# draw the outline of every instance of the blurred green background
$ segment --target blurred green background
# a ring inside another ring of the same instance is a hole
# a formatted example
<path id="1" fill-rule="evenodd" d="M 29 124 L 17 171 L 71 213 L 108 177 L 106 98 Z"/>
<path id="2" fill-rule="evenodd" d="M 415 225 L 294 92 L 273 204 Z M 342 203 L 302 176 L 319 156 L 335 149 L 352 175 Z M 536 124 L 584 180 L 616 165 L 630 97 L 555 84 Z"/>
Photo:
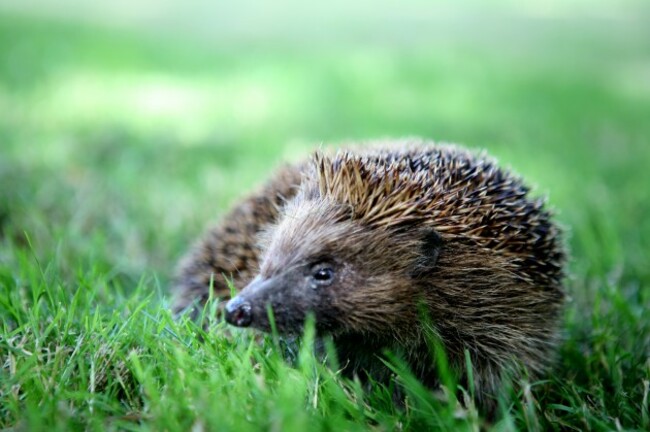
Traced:
<path id="1" fill-rule="evenodd" d="M 544 400 L 556 404 L 545 418 L 573 417 L 574 425 L 598 424 L 608 427 L 650 424 L 647 394 L 650 370 L 650 3 L 646 1 L 518 1 L 512 0 L 447 2 L 413 1 L 310 2 L 288 1 L 117 1 L 108 2 L 6 0 L 0 1 L 0 281 L 9 305 L 12 287 L 28 292 L 34 257 L 50 286 L 74 292 L 81 287 L 92 291 L 92 302 L 100 308 L 116 307 L 112 291 L 144 284 L 160 291 L 162 302 L 177 259 L 210 222 L 218 219 L 231 203 L 261 182 L 282 160 L 302 158 L 318 145 L 346 140 L 415 135 L 489 151 L 536 186 L 536 194 L 548 194 L 563 226 L 572 257 L 568 288 L 573 299 L 567 313 L 559 372 Z"/>
<path id="2" fill-rule="evenodd" d="M 23 246 L 26 231 L 37 255 L 54 257 L 70 272 L 85 262 L 137 281 L 145 271 L 167 281 L 174 262 L 190 242 L 235 199 L 260 182 L 281 160 L 301 158 L 317 145 L 343 140 L 414 135 L 486 149 L 524 176 L 550 199 L 567 228 L 576 282 L 612 272 L 644 286 L 649 279 L 650 211 L 650 3 L 638 1 L 594 2 L 588 1 L 354 2 L 305 3 L 296 1 L 82 2 L 3 1 L 0 6 L 0 226 L 4 235 L 3 260 L 11 260 L 11 248 Z"/>

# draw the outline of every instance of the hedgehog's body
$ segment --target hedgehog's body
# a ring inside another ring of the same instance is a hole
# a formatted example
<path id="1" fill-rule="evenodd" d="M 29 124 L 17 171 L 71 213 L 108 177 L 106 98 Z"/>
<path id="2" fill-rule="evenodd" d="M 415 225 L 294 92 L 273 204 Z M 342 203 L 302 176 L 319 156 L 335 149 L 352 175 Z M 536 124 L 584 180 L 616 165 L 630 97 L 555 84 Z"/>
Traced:
<path id="1" fill-rule="evenodd" d="M 235 325 L 269 329 L 266 305 L 271 305 L 279 332 L 301 332 L 306 313 L 314 313 L 317 331 L 332 335 L 342 361 L 348 363 L 347 371 L 380 375 L 383 369 L 377 356 L 385 349 L 401 352 L 419 378 L 429 385 L 437 385 L 436 362 L 431 358 L 430 333 L 442 341 L 452 364 L 462 374 L 467 350 L 474 366 L 474 386 L 482 399 L 494 392 L 504 373 L 522 363 L 534 377 L 543 371 L 552 357 L 564 294 L 561 286 L 563 255 L 557 232 L 540 200 L 532 200 L 521 180 L 498 168 L 493 161 L 450 146 L 435 146 L 427 143 L 399 142 L 388 148 L 336 153 L 332 156 L 316 155 L 311 164 L 284 169 L 259 195 L 244 202 L 222 225 L 211 232 L 184 264 L 179 277 L 177 310 L 185 307 L 192 298 L 206 298 L 211 276 L 218 295 L 228 297 L 224 276 L 233 276 L 235 288 L 244 290 L 226 306 L 226 319 Z"/>

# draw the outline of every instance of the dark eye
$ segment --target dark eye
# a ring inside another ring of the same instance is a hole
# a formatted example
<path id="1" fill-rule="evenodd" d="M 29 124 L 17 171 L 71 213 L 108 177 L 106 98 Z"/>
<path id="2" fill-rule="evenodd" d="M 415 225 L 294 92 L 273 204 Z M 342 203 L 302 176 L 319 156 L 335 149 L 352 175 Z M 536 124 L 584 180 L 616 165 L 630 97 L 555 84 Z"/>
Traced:
<path id="1" fill-rule="evenodd" d="M 312 268 L 312 272 L 311 276 L 316 283 L 320 285 L 326 285 L 332 282 L 334 275 L 334 270 L 330 266 L 326 265 L 317 265 Z"/>

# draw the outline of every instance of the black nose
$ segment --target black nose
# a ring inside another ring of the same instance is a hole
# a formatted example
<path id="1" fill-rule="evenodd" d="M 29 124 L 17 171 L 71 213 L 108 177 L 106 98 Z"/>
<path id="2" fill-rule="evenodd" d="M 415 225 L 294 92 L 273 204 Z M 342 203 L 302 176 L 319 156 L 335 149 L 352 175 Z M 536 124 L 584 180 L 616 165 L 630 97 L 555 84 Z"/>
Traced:
<path id="1" fill-rule="evenodd" d="M 252 321 L 252 317 L 251 304 L 238 297 L 235 297 L 226 304 L 225 311 L 226 311 L 225 318 L 228 323 L 240 327 L 248 327 Z"/>

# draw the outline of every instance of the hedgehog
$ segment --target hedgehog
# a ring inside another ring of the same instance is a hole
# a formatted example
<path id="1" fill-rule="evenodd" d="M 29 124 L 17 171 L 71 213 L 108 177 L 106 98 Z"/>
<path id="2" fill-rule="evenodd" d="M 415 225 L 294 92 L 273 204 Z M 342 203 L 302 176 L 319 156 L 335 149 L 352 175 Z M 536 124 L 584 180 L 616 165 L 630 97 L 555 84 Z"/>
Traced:
<path id="1" fill-rule="evenodd" d="M 566 295 L 562 284 L 565 255 L 560 231 L 542 197 L 533 197 L 521 178 L 499 167 L 496 161 L 483 153 L 477 154 L 454 145 L 411 139 L 374 143 L 328 153 L 319 149 L 306 163 L 282 167 L 259 192 L 244 200 L 198 242 L 181 264 L 175 288 L 175 311 L 197 309 L 211 294 L 225 300 L 225 321 L 235 326 L 271 331 L 270 306 L 278 333 L 285 335 L 300 334 L 309 315 L 314 318 L 317 335 L 331 337 L 346 376 L 371 377 L 376 383 L 392 379 L 381 356 L 385 352 L 398 353 L 422 383 L 436 389 L 441 383 L 431 344 L 433 339 L 443 345 L 451 368 L 475 391 L 479 405 L 492 406 L 504 379 L 525 371 L 531 380 L 541 376 L 550 368 L 558 340 L 558 327 Z M 471 385 L 466 365 L 467 355 L 472 362 Z M 229 277 L 238 293 L 230 299 Z"/>

